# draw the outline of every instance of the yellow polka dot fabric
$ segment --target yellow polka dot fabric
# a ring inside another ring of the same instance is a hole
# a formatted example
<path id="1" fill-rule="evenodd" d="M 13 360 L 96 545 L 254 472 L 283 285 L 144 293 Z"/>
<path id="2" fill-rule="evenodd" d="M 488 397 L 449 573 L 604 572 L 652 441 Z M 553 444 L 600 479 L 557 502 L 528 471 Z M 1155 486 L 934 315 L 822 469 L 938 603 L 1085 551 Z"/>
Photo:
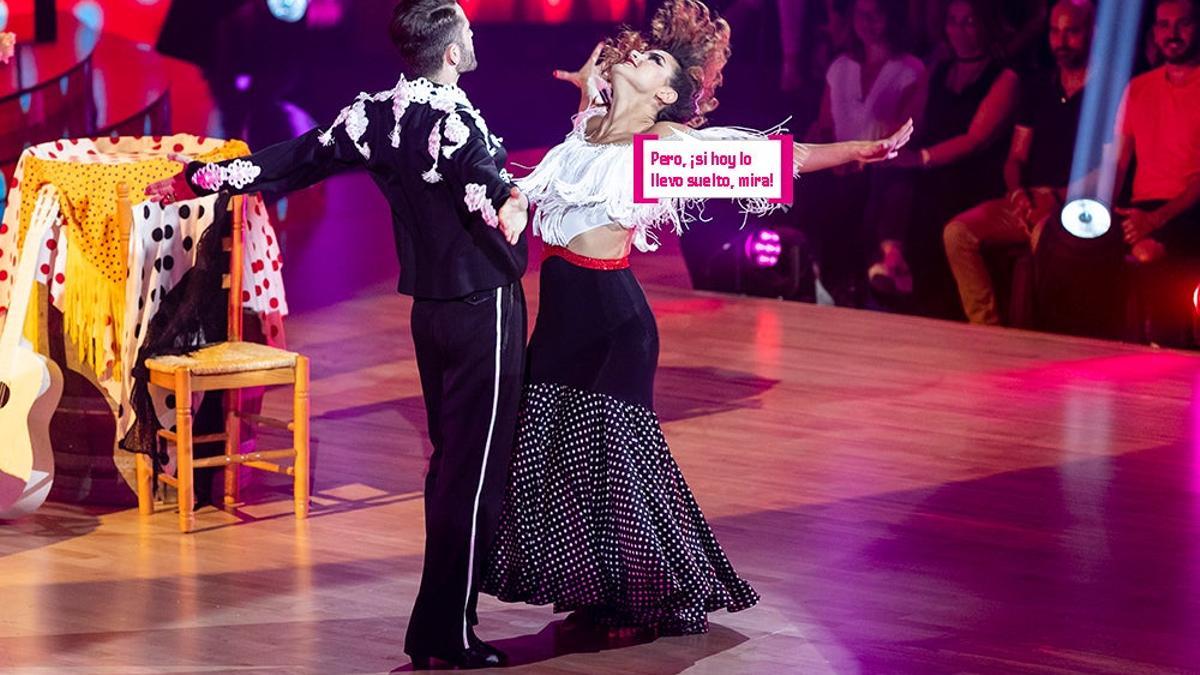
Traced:
<path id="1" fill-rule="evenodd" d="M 181 164 L 170 157 L 173 153 L 186 160 L 217 161 L 248 155 L 250 151 L 244 142 L 184 135 L 63 140 L 31 146 L 23 153 L 15 173 L 16 182 L 11 192 L 0 230 L 0 249 L 9 248 L 9 260 L 15 265 L 16 250 L 29 227 L 40 188 L 48 183 L 56 186 L 60 195 L 60 209 L 69 240 L 66 279 L 62 301 L 66 338 L 78 348 L 81 359 L 98 374 L 105 372 L 113 326 L 119 335 L 124 315 L 125 289 L 129 252 L 122 249 L 120 228 L 117 223 L 117 185 L 123 182 L 129 187 L 132 203 L 144 202 L 143 192 L 149 184 L 169 177 L 181 170 Z M 0 307 L 6 305 L 12 279 L 0 279 Z"/>
<path id="2" fill-rule="evenodd" d="M 20 203 L 20 237 L 24 238 L 39 188 L 46 183 L 54 183 L 62 196 L 62 211 L 70 230 L 72 249 L 78 251 L 110 281 L 123 282 L 126 272 L 127 251 L 120 250 L 120 232 L 116 222 L 116 190 L 119 183 L 127 183 L 134 203 L 140 202 L 144 189 L 151 183 L 170 177 L 180 170 L 180 164 L 167 156 L 172 153 L 203 161 L 218 161 L 250 154 L 244 142 L 201 138 L 189 135 L 175 135 L 162 137 L 124 137 L 48 143 L 28 149 L 22 157 L 18 168 Z"/>

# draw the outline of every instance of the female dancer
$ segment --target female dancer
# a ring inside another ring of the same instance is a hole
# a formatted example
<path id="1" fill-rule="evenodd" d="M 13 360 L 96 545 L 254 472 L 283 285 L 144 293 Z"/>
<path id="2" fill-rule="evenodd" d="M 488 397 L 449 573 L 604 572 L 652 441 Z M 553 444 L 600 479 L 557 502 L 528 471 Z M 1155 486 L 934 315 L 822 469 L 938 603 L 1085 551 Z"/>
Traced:
<path id="1" fill-rule="evenodd" d="M 698 129 L 717 102 L 713 95 L 729 52 L 729 26 L 697 0 L 670 0 L 655 15 L 649 36 L 628 30 L 596 51 L 580 72 L 558 76 L 578 82 L 585 93 L 572 131 L 518 186 L 538 207 L 533 227 L 547 246 L 540 279 L 540 308 L 528 352 L 527 381 L 504 510 L 482 589 L 506 601 L 555 605 L 556 611 L 584 610 L 588 619 L 605 626 L 650 628 L 664 635 L 706 632 L 708 612 L 721 608 L 737 611 L 754 605 L 759 597 L 749 583 L 738 577 L 721 549 L 667 447 L 651 400 L 659 347 L 655 320 L 627 261 L 631 245 L 645 252 L 657 248 L 652 229 L 667 222 L 678 232 L 688 218 L 686 203 L 634 204 L 632 136 L 650 132 L 665 138 L 760 138 L 764 133 L 732 128 Z M 886 140 L 795 146 L 795 173 L 891 158 L 911 134 L 911 121 Z M 608 106 L 591 106 L 586 86 L 598 54 L 600 74 L 610 87 Z M 772 205 L 749 202 L 742 207 L 752 213 L 766 212 Z"/>

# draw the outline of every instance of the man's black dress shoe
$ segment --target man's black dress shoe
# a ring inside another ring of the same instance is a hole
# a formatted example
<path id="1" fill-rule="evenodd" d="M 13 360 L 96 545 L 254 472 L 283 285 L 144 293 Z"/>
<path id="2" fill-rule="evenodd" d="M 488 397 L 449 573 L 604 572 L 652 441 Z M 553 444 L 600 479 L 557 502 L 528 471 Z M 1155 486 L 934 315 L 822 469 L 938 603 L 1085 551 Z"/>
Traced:
<path id="1" fill-rule="evenodd" d="M 469 640 L 472 648 L 478 649 L 496 656 L 499 661 L 499 666 L 506 666 L 508 663 L 508 657 L 504 652 L 490 644 L 483 641 L 472 632 L 469 635 Z"/>
<path id="2" fill-rule="evenodd" d="M 506 657 L 502 653 L 481 642 L 477 645 L 451 653 L 441 654 L 414 654 L 410 655 L 414 669 L 429 669 L 434 660 L 445 662 L 448 666 L 459 669 L 475 669 L 501 667 L 506 661 Z"/>

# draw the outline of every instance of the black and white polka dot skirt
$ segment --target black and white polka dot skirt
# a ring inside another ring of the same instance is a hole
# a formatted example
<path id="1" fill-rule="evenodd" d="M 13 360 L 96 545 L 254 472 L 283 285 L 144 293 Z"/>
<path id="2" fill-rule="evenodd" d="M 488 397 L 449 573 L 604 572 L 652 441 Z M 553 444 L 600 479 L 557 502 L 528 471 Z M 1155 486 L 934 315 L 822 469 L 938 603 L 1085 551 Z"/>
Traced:
<path id="1" fill-rule="evenodd" d="M 525 391 L 505 503 L 482 589 L 504 601 L 554 605 L 556 611 L 588 610 L 593 618 L 613 625 L 654 627 L 667 635 L 706 632 L 707 613 L 721 609 L 737 611 L 753 606 L 759 598 L 748 582 L 738 577 L 713 534 L 668 447 L 650 401 L 658 352 L 657 328 L 642 291 L 629 270 L 603 271 L 583 268 L 552 257 L 543 264 L 539 314 L 529 350 L 529 382 Z"/>

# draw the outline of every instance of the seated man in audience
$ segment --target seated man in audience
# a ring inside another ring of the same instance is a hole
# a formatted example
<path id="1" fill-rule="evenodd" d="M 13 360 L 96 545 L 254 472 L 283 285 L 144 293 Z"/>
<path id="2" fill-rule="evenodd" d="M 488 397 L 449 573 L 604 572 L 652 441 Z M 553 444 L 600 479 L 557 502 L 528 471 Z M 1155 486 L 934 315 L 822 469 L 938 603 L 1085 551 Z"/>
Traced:
<path id="1" fill-rule="evenodd" d="M 1133 79 L 1125 93 L 1114 141 L 1117 157 L 1117 185 L 1122 185 L 1134 160 L 1131 208 L 1118 210 L 1125 238 L 1135 258 L 1142 263 L 1154 262 L 1169 256 L 1200 257 L 1200 107 L 1200 45 L 1196 33 L 1196 23 L 1200 16 L 1200 0 L 1157 0 L 1152 35 L 1165 64 Z"/>
<path id="2" fill-rule="evenodd" d="M 1113 144 L 1117 157 L 1116 186 L 1124 185 L 1129 169 L 1133 166 L 1131 207 L 1116 209 L 1124 237 L 1139 265 L 1135 270 L 1134 287 L 1141 298 L 1146 340 L 1173 346 L 1185 346 L 1194 341 L 1190 318 L 1191 291 L 1200 275 L 1200 47 L 1195 26 L 1200 17 L 1200 0 L 1157 0 L 1152 35 L 1164 64 L 1132 80 L 1123 100 Z"/>
<path id="3" fill-rule="evenodd" d="M 946 226 L 943 235 L 947 257 L 956 280 L 965 313 L 971 323 L 1000 324 L 993 285 L 981 253 L 982 246 L 989 244 L 1036 244 L 1037 225 L 1060 209 L 1070 177 L 1074 146 L 1088 70 L 1088 60 L 1096 8 L 1091 0 L 1058 0 L 1050 15 L 1049 43 L 1057 64 L 1053 71 L 1031 76 L 1026 80 L 1004 176 L 1009 195 L 1004 198 L 987 201 L 957 216 Z"/>

